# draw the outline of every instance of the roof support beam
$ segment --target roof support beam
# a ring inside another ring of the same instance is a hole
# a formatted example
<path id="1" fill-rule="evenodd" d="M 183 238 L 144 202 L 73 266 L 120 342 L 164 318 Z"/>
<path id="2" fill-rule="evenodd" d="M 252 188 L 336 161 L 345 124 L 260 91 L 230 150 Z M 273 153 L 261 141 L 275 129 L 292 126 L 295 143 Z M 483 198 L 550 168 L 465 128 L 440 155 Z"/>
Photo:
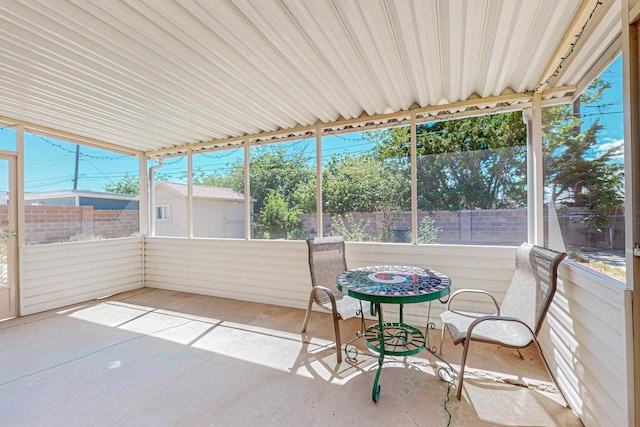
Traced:
<path id="1" fill-rule="evenodd" d="M 14 119 L 4 116 L 0 116 L 0 122 L 9 125 L 18 126 L 22 126 L 25 131 L 44 136 L 63 140 L 69 142 L 107 150 L 121 154 L 134 156 L 143 155 L 143 151 L 128 149 L 122 146 L 87 137 L 80 135 L 59 130 L 52 128 Z"/>
<path id="2" fill-rule="evenodd" d="M 593 64 L 588 72 L 577 85 L 577 89 L 574 94 L 574 99 L 578 97 L 597 77 L 601 75 L 604 70 L 610 65 L 621 52 L 622 36 L 620 35 L 615 40 L 607 49 L 601 57 Z"/>
<path id="3" fill-rule="evenodd" d="M 188 146 L 194 151 L 207 151 L 215 149 L 225 149 L 234 146 L 241 146 L 243 141 L 247 139 L 255 144 L 273 142 L 281 142 L 293 139 L 301 139 L 314 134 L 319 127 L 325 135 L 341 132 L 345 128 L 351 128 L 350 132 L 363 131 L 370 127 L 376 127 L 396 121 L 395 125 L 408 124 L 411 114 L 415 114 L 418 122 L 426 121 L 430 118 L 449 112 L 463 117 L 466 111 L 468 116 L 482 114 L 484 109 L 494 108 L 498 105 L 502 105 L 502 109 L 512 108 L 515 110 L 524 108 L 521 104 L 529 102 L 533 93 L 513 93 L 494 97 L 476 98 L 444 105 L 431 106 L 392 113 L 369 116 L 365 114 L 355 119 L 343 119 L 330 123 L 319 123 L 308 126 L 301 126 L 290 129 L 282 129 L 275 131 L 229 138 L 222 140 L 212 140 L 178 147 L 174 147 L 146 152 L 147 158 L 171 157 L 185 154 Z M 485 114 L 491 111 L 484 111 Z"/>
<path id="4" fill-rule="evenodd" d="M 536 92 L 544 91 L 552 78 L 556 77 L 564 62 L 573 50 L 578 38 L 582 33 L 584 27 L 597 7 L 601 4 L 599 0 L 583 0 L 579 10 L 574 16 L 563 37 L 539 79 L 535 89 Z"/>
<path id="5" fill-rule="evenodd" d="M 632 24 L 636 22 L 640 19 L 640 2 L 638 2 L 630 8 L 628 15 L 628 20 L 629 24 Z"/>

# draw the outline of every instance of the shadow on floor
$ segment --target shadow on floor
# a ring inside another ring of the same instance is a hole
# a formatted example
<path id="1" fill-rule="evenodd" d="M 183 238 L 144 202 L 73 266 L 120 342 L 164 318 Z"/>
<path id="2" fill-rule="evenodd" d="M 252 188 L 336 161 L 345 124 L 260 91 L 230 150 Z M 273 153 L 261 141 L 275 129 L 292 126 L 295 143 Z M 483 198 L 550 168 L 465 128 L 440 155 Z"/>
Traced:
<path id="1" fill-rule="evenodd" d="M 470 367 L 461 402 L 455 399 L 455 386 L 439 380 L 436 372 L 440 363 L 426 351 L 414 357 L 387 357 L 380 377 L 381 395 L 377 404 L 370 399 L 378 357 L 358 341 L 359 355 L 355 362 L 336 363 L 330 316 L 314 312 L 306 334 L 299 333 L 304 314 L 302 310 L 147 288 L 102 300 L 0 323 L 0 337 L 5 363 L 0 374 L 0 410 L 4 425 L 17 426 L 202 426 L 362 425 L 479 426 L 500 425 L 541 426 L 582 425 L 570 409 L 564 407 L 534 350 L 525 352 L 523 361 L 513 351 L 479 344 L 469 358 Z M 342 337 L 354 336 L 359 322 L 354 319 L 342 323 Z M 448 343 L 442 355 L 455 364 L 459 360 L 460 350 Z"/>

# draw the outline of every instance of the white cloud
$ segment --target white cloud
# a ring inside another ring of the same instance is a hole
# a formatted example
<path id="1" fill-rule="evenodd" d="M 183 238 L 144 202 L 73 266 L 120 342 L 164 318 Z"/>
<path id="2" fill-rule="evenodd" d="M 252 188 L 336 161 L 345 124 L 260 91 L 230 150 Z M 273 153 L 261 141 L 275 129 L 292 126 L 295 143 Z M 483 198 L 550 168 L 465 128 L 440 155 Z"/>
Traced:
<path id="1" fill-rule="evenodd" d="M 624 139 L 615 139 L 607 138 L 603 140 L 604 141 L 593 148 L 593 158 L 597 157 L 601 155 L 607 151 L 613 148 L 619 148 L 619 154 L 613 157 L 613 160 L 617 160 L 622 161 L 624 157 L 624 153 L 622 148 L 624 144 Z"/>

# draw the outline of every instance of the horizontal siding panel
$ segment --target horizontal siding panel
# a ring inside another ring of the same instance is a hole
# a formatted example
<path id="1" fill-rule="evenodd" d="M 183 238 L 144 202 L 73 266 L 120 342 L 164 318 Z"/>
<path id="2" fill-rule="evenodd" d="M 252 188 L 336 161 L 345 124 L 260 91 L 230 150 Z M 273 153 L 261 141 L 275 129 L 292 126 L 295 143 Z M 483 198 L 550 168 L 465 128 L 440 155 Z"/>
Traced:
<path id="1" fill-rule="evenodd" d="M 21 315 L 32 314 L 143 287 L 143 244 L 141 238 L 129 238 L 21 247 L 20 253 L 20 272 L 21 290 L 20 297 Z"/>
<path id="2" fill-rule="evenodd" d="M 107 255 L 110 253 L 116 253 L 120 250 L 131 248 L 132 241 L 140 242 L 142 238 L 131 238 L 111 239 L 76 242 L 56 243 L 41 245 L 26 246 L 22 249 L 28 251 L 34 260 L 40 262 L 53 259 L 58 260 L 64 260 L 71 256 Z"/>
<path id="3" fill-rule="evenodd" d="M 193 239 L 146 237 L 145 245 L 146 286 L 287 306 L 302 309 L 306 308 L 311 285 L 308 267 L 307 244 L 303 241 L 238 240 L 234 239 Z M 348 242 L 346 246 L 347 265 L 352 268 L 360 266 L 393 264 L 426 266 L 451 276 L 454 285 L 459 279 L 462 286 L 482 287 L 494 292 L 501 299 L 513 273 L 515 248 L 507 247 L 491 248 L 475 246 L 433 245 L 414 245 Z M 407 321 L 421 325 L 426 325 L 428 303 L 405 306 L 405 315 Z M 432 306 L 431 318 L 439 328 L 439 315 L 445 307 L 437 301 Z M 385 312 L 394 319 L 398 314 L 398 306 L 385 306 Z M 461 309 L 478 308 L 477 304 L 460 298 Z M 487 304 L 487 312 L 493 308 Z"/>
<path id="4" fill-rule="evenodd" d="M 627 369 L 629 360 L 627 319 L 631 316 L 629 294 L 618 282 L 570 261 L 561 263 L 559 271 L 559 286 L 540 336 L 544 354 L 574 410 L 579 413 L 585 426 L 628 425 L 631 420 L 631 394 Z"/>
<path id="5" fill-rule="evenodd" d="M 512 272 L 515 265 L 515 247 L 494 247 L 463 245 L 419 245 L 379 243 L 362 243 L 348 242 L 347 247 L 347 261 L 354 263 L 353 267 L 368 265 L 373 261 L 377 260 L 384 264 L 403 264 L 425 266 L 435 269 L 447 270 L 458 270 L 461 266 L 461 259 L 465 266 L 482 270 L 487 269 L 503 270 Z"/>
<path id="6" fill-rule="evenodd" d="M 27 307 L 26 305 L 24 310 L 34 310 L 30 313 L 28 312 L 23 315 L 38 313 L 44 311 L 57 309 L 71 305 L 97 299 L 140 288 L 139 281 L 127 281 L 117 284 L 112 282 L 90 286 L 61 289 L 44 294 L 37 294 L 37 296 L 29 298 Z"/>
<path id="7" fill-rule="evenodd" d="M 146 286 L 205 294 L 228 298 L 301 308 L 305 307 L 311 286 L 308 267 L 306 242 L 302 241 L 278 241 L 210 239 L 181 239 L 147 238 L 145 245 Z"/>
<path id="8" fill-rule="evenodd" d="M 501 302 L 515 270 L 515 247 L 506 247 L 459 245 L 420 245 L 373 243 L 355 243 L 347 243 L 347 262 L 350 267 L 393 264 L 423 266 L 440 272 L 450 277 L 452 281 L 452 291 L 467 288 L 481 289 L 491 293 Z M 455 307 L 460 310 L 477 311 L 488 313 L 495 313 L 495 307 L 489 299 L 480 299 L 464 295 L 456 298 Z M 423 325 L 426 321 L 427 307 L 414 306 L 405 306 L 405 316 L 408 321 Z M 432 304 L 431 319 L 439 329 L 441 325 L 439 316 L 444 310 L 445 306 L 436 301 Z M 390 307 L 389 313 L 397 315 L 397 307 Z"/>
<path id="9" fill-rule="evenodd" d="M 113 274 L 120 274 L 127 273 L 133 266 L 137 267 L 136 275 L 142 270 L 142 266 L 136 264 L 141 258 L 141 249 L 130 248 L 125 250 L 107 254 L 101 259 L 99 256 L 89 255 L 85 257 L 73 256 L 72 259 L 82 259 L 82 262 L 91 265 L 99 265 L 105 270 L 99 274 L 101 275 L 106 272 Z M 28 270 L 24 271 L 23 279 L 29 280 L 42 285 L 59 279 L 51 275 L 51 271 L 56 269 L 62 264 L 67 264 L 61 260 L 54 262 L 40 262 L 30 259 L 31 263 L 38 266 L 37 269 Z M 82 268 L 67 272 L 68 277 L 72 277 L 78 280 L 86 279 L 91 280 L 96 280 L 96 271 Z"/>
<path id="10" fill-rule="evenodd" d="M 569 340 L 567 336 L 562 337 L 559 333 L 553 340 L 554 347 L 558 356 L 569 363 L 588 366 L 593 379 L 612 388 L 625 381 L 625 372 L 618 369 L 618 366 L 624 365 L 624 359 L 619 350 L 615 348 L 608 348 L 603 346 L 598 334 L 593 334 L 584 328 L 578 327 L 572 332 L 574 336 L 580 336 L 581 340 L 578 344 L 574 339 Z M 612 393 L 620 398 L 624 398 L 624 390 L 618 387 Z M 551 317 L 548 327 L 552 330 L 558 328 Z M 598 349 L 598 353 L 595 354 L 591 349 Z M 582 369 L 577 368 L 578 372 Z"/>
<path id="11" fill-rule="evenodd" d="M 97 275 L 91 271 L 74 272 L 65 275 L 65 281 L 61 281 L 57 276 L 50 277 L 45 281 L 25 279 L 34 285 L 30 286 L 32 302 L 43 298 L 47 295 L 53 293 L 61 294 L 66 293 L 72 293 L 84 289 L 89 285 L 94 288 L 107 288 L 111 286 L 115 283 L 129 283 L 135 281 L 139 281 L 142 273 L 141 269 L 133 269 L 134 266 L 121 265 L 122 271 L 104 269 L 104 265 L 99 268 L 103 268 L 103 272 Z"/>

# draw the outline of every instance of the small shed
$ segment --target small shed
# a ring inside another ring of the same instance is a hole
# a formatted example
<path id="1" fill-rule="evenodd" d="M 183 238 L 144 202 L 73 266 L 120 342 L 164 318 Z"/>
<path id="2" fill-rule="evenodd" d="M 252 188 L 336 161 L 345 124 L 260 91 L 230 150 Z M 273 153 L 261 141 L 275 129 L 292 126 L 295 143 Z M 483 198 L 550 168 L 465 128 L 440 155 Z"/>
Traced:
<path id="1" fill-rule="evenodd" d="M 193 229 L 194 237 L 239 238 L 245 237 L 244 204 L 244 195 L 231 188 L 207 186 L 203 185 L 193 185 Z M 157 236 L 180 236 L 184 237 L 188 235 L 187 194 L 187 184 L 157 181 L 155 185 L 155 228 Z M 251 199 L 251 212 L 253 212 L 253 199 Z"/>

